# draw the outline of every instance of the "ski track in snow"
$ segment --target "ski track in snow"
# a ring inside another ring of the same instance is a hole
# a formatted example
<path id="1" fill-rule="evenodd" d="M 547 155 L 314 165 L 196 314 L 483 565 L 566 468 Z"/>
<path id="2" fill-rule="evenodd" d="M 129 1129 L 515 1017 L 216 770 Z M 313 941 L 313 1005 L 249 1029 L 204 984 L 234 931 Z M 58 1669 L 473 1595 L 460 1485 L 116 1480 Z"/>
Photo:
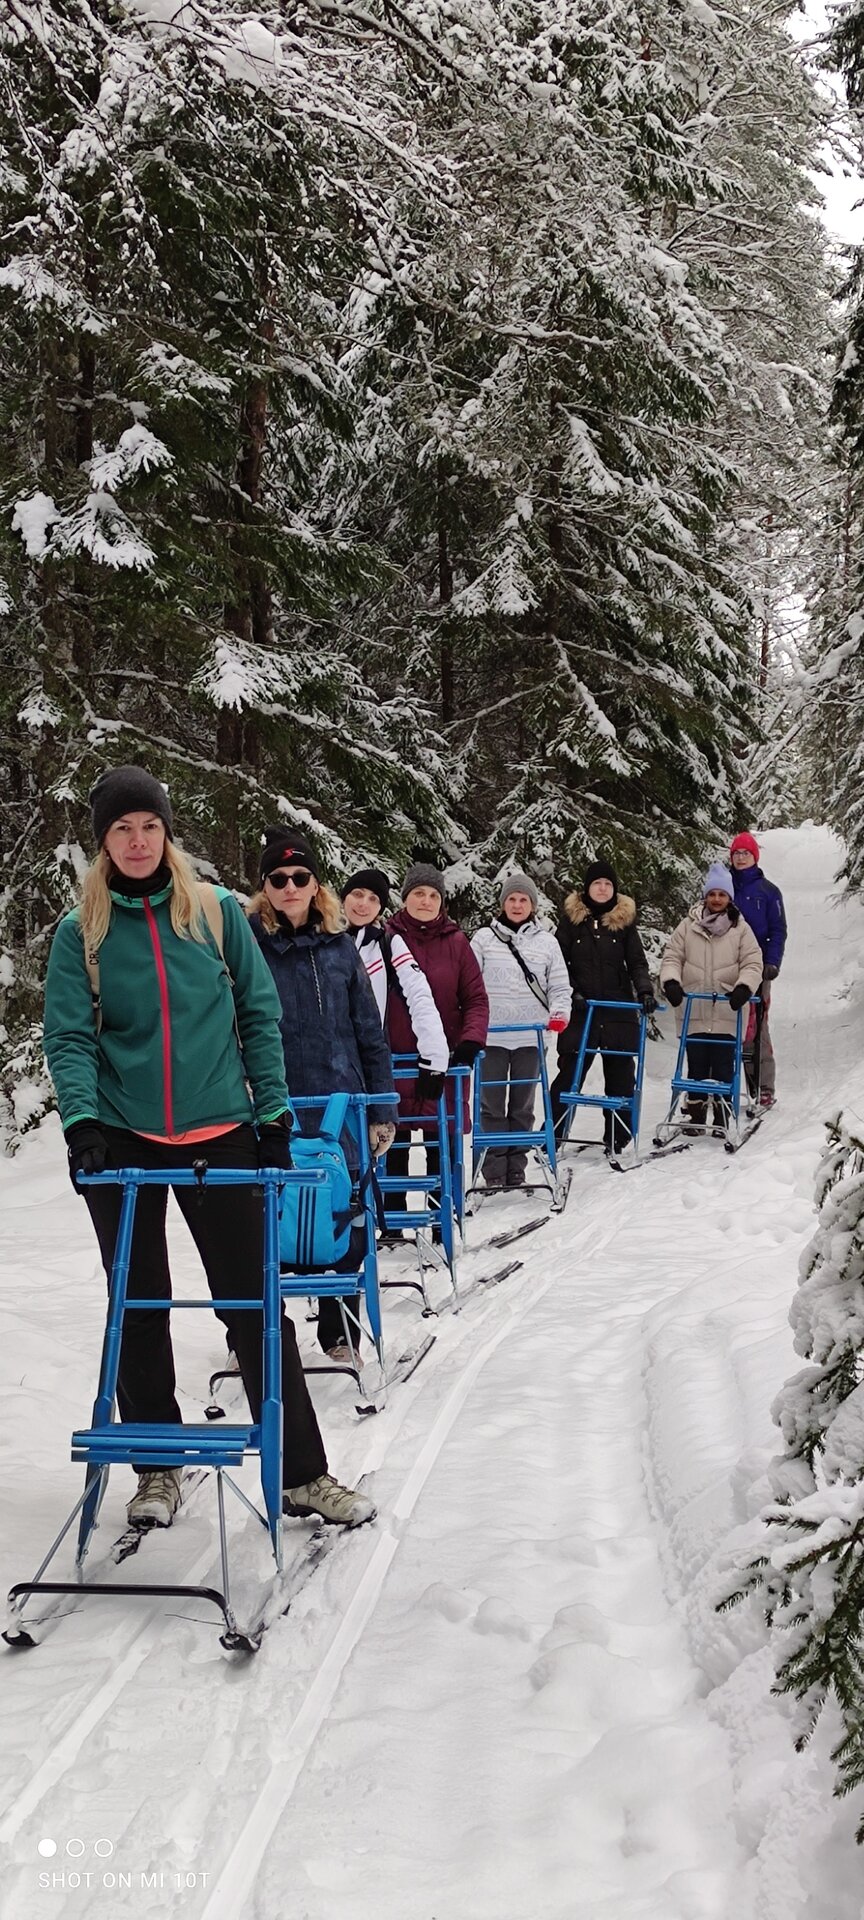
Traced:
<path id="1" fill-rule="evenodd" d="M 860 1857 L 852 1838 L 860 1807 L 832 1799 L 830 1716 L 805 1755 L 793 1753 L 787 1704 L 770 1696 L 771 1664 L 758 1617 L 714 1608 L 742 1535 L 767 1495 L 766 1462 L 780 1447 L 769 1404 L 796 1361 L 786 1320 L 800 1250 L 813 1231 L 812 1186 L 827 1111 L 864 1114 L 859 978 L 862 912 L 831 893 L 840 849 L 825 829 L 766 834 L 764 866 L 786 891 L 792 935 L 773 1010 L 781 1104 L 737 1157 L 710 1141 L 621 1177 L 589 1153 L 577 1158 L 567 1213 L 493 1260 L 478 1242 L 519 1218 L 519 1200 L 484 1205 L 463 1277 L 520 1256 L 523 1271 L 435 1323 L 436 1347 L 375 1420 L 356 1422 L 353 1390 L 329 1380 L 314 1383 L 335 1472 L 373 1475 L 380 1521 L 339 1542 L 248 1664 L 226 1661 L 211 1609 L 181 1602 L 83 1602 L 29 1654 L 0 1653 L 5 1733 L 0 1760 L 3 1920 L 166 1914 L 223 1920 L 505 1920 L 861 1920 Z M 57 1122 L 49 1122 L 0 1173 L 4 1433 L 0 1521 L 5 1585 L 32 1571 L 79 1490 L 67 1440 L 91 1403 L 105 1295 L 83 1208 L 67 1184 Z M 205 1578 L 216 1562 L 212 1490 L 200 1488 L 172 1531 L 144 1542 L 130 1578 Z M 195 1418 L 220 1351 L 216 1323 L 176 1316 L 180 1393 Z M 249 1613 L 269 1572 L 266 1541 L 231 1503 L 239 1613 Z M 391 1355 L 423 1336 L 415 1299 L 388 1293 L 384 1311 Z M 670 1040 L 650 1049 L 644 1140 L 663 1109 L 674 1054 Z M 122 1529 L 128 1474 L 114 1473 L 92 1557 Z M 176 1271 L 191 1282 L 195 1266 L 178 1223 Z M 107 1862 L 92 1851 L 101 1836 L 115 1849 Z"/>

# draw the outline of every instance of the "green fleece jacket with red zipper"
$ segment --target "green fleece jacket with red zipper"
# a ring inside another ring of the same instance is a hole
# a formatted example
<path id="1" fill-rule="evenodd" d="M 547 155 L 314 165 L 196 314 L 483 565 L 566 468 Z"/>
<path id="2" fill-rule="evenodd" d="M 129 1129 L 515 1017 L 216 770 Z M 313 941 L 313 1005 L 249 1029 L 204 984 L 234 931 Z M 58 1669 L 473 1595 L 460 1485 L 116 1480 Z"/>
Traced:
<path id="1" fill-rule="evenodd" d="M 177 1134 L 203 1126 L 273 1120 L 289 1107 L 279 1026 L 280 1004 L 273 981 L 239 905 L 225 889 L 217 888 L 223 915 L 223 959 L 205 922 L 203 941 L 177 936 L 170 922 L 171 882 L 149 897 L 132 899 L 112 890 L 113 914 L 99 957 L 102 1025 L 97 1033 L 77 908 L 60 923 L 52 945 L 46 980 L 44 1045 L 64 1128 L 85 1117 L 144 1133 Z"/>

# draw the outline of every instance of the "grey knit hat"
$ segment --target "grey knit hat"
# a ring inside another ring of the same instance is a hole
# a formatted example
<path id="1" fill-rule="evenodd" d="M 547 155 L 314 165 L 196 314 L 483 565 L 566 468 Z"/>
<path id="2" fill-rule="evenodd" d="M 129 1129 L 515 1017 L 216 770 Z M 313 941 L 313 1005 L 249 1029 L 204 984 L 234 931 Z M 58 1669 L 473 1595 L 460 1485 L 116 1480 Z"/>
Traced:
<path id="1" fill-rule="evenodd" d="M 173 838 L 173 821 L 172 810 L 164 786 L 144 768 L 132 765 L 108 770 L 98 779 L 89 796 L 94 836 L 99 847 L 111 825 L 125 814 L 137 811 L 151 813 L 162 821 L 169 838 Z"/>
<path id="2" fill-rule="evenodd" d="M 445 884 L 443 875 L 431 863 L 418 862 L 408 868 L 401 890 L 401 896 L 404 901 L 410 892 L 416 887 L 426 886 L 435 889 L 441 897 L 443 903 L 445 896 Z"/>
<path id="3" fill-rule="evenodd" d="M 538 904 L 538 894 L 536 886 L 528 875 L 518 872 L 508 876 L 502 883 L 499 898 L 501 909 L 505 905 L 507 898 L 514 893 L 522 893 L 528 896 L 532 905 L 532 909 L 536 911 Z"/>

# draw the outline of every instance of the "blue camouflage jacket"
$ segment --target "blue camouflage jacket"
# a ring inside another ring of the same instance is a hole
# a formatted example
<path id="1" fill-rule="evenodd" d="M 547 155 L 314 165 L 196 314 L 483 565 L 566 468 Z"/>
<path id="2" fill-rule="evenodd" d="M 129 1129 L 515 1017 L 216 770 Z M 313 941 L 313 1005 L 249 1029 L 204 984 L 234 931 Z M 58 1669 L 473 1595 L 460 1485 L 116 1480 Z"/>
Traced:
<path id="1" fill-rule="evenodd" d="M 787 928 L 783 898 L 778 887 L 766 879 L 760 867 L 756 866 L 744 870 L 733 872 L 735 903 L 751 928 L 761 948 L 764 964 L 779 968 L 782 962 L 787 936 Z"/>

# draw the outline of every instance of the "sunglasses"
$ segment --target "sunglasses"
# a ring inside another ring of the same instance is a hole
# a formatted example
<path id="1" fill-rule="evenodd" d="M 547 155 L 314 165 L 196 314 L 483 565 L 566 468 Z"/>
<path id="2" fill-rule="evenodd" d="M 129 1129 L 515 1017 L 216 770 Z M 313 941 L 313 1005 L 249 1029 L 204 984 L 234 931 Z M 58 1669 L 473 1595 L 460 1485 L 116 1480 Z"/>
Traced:
<path id="1" fill-rule="evenodd" d="M 267 876 L 270 885 L 276 890 L 284 890 L 289 883 L 299 890 L 307 888 L 311 883 L 314 877 L 309 871 L 303 869 L 290 872 L 277 871 Z"/>

